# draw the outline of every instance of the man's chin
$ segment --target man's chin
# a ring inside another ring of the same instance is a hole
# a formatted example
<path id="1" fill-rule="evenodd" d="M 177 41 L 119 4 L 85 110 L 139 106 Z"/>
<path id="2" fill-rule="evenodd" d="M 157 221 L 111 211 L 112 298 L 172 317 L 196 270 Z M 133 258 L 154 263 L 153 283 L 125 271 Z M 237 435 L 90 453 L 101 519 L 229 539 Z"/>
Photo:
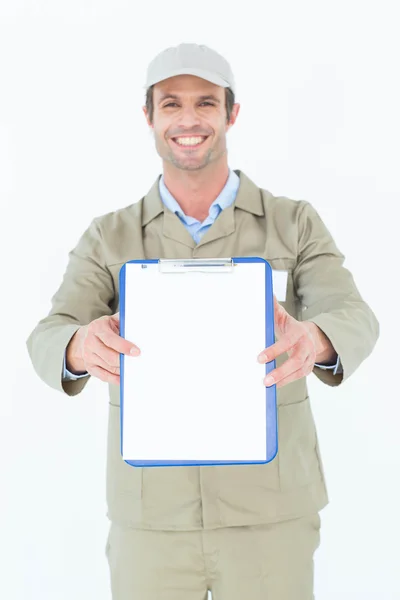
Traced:
<path id="1" fill-rule="evenodd" d="M 172 163 L 177 169 L 184 171 L 198 171 L 204 169 L 207 165 L 208 163 L 201 162 L 197 163 L 194 162 L 190 163 L 184 163 L 179 161 L 173 160 Z"/>

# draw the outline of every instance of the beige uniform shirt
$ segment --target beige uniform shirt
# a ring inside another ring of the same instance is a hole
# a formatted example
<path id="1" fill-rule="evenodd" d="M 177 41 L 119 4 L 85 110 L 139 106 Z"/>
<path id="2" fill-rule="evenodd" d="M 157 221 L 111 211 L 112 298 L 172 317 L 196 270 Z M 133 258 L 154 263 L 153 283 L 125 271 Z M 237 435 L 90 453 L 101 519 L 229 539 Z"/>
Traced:
<path id="1" fill-rule="evenodd" d="M 325 384 L 337 386 L 350 376 L 371 352 L 379 335 L 379 325 L 372 311 L 360 296 L 351 274 L 343 265 L 344 258 L 318 214 L 308 202 L 275 196 L 254 184 L 241 170 L 234 170 L 241 179 L 236 201 L 221 213 L 197 245 L 177 216 L 164 206 L 159 195 L 159 175 L 147 195 L 137 203 L 94 219 L 69 255 L 69 262 L 61 285 L 52 299 L 52 308 L 48 316 L 40 321 L 27 340 L 28 349 L 34 368 L 43 381 L 54 389 L 71 396 L 82 392 L 91 377 L 62 382 L 63 351 L 79 326 L 119 310 L 119 272 L 122 265 L 132 259 L 176 258 L 202 258 L 240 256 L 259 256 L 268 261 L 273 269 L 288 271 L 286 302 L 280 302 L 295 319 L 313 321 L 325 332 L 341 359 L 343 373 L 334 375 L 332 371 L 315 368 L 314 372 Z M 131 467 L 122 460 L 120 452 L 120 409 L 119 386 L 109 384 L 109 414 L 107 470 L 107 498 L 109 519 L 121 524 L 145 529 L 190 530 L 268 523 L 314 513 L 326 506 L 328 499 L 316 432 L 305 377 L 277 390 L 279 451 L 275 459 L 266 465 L 246 465 L 171 467 Z M 277 367 L 289 357 L 284 354 L 277 359 Z"/>

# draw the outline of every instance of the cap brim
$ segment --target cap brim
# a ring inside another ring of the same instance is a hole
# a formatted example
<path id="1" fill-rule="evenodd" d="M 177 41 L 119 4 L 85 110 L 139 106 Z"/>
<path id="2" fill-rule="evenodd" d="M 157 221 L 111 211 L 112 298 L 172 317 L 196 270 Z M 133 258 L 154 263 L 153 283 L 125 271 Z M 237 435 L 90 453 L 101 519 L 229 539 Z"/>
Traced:
<path id="1" fill-rule="evenodd" d="M 230 84 L 220 77 L 214 73 L 204 70 L 200 69 L 188 68 L 182 68 L 177 70 L 169 72 L 157 78 L 153 78 L 147 81 L 147 83 L 143 86 L 145 90 L 152 85 L 169 78 L 180 75 L 184 75 L 184 74 L 196 76 L 210 82 L 214 84 L 225 88 L 230 86 Z"/>

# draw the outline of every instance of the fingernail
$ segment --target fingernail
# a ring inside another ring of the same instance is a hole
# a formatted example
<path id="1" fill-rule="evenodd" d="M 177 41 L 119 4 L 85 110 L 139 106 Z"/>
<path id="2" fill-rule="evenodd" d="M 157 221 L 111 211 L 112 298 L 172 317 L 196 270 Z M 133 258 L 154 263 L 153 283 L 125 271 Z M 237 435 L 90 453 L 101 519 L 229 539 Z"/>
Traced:
<path id="1" fill-rule="evenodd" d="M 273 384 L 274 382 L 274 378 L 272 376 L 268 376 L 264 378 L 264 382 L 266 386 L 269 386 Z"/>
<path id="2" fill-rule="evenodd" d="M 265 362 L 266 358 L 266 355 L 262 353 L 262 354 L 259 355 L 257 359 L 259 363 L 260 362 Z"/>
<path id="3" fill-rule="evenodd" d="M 140 354 L 140 350 L 136 348 L 132 348 L 130 351 L 131 356 L 132 355 L 136 355 L 136 356 Z"/>

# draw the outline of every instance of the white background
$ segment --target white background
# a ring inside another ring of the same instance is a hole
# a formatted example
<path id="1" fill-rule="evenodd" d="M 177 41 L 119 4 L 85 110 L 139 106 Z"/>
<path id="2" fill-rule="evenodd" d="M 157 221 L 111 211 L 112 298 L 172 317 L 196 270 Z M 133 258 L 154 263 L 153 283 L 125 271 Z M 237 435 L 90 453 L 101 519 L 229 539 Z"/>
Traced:
<path id="1" fill-rule="evenodd" d="M 67 255 L 93 217 L 138 201 L 149 189 L 162 168 L 143 114 L 145 73 L 148 62 L 163 48 L 185 41 L 205 43 L 225 55 L 234 70 L 241 109 L 237 122 L 228 135 L 229 166 L 242 169 L 256 184 L 276 194 L 309 201 L 317 208 L 345 256 L 360 290 L 381 323 L 381 336 L 373 354 L 341 388 L 329 388 L 310 375 L 309 384 L 325 467 L 331 503 L 322 513 L 322 544 L 316 555 L 316 598 L 323 600 L 399 600 L 400 474 L 398 359 L 399 159 L 399 42 L 395 1 L 350 1 L 200 2 L 135 3 L 131 1 L 45 0 L 2 0 L 0 16 L 0 166 L 2 289 L 2 320 L 0 420 L 1 487 L 0 502 L 0 597 L 10 600 L 110 599 L 108 572 L 104 551 L 108 529 L 105 500 L 107 386 L 93 379 L 82 394 L 72 399 L 46 387 L 34 374 L 24 342 L 35 325 L 50 310 L 50 299 L 58 287 L 67 263 Z"/>

